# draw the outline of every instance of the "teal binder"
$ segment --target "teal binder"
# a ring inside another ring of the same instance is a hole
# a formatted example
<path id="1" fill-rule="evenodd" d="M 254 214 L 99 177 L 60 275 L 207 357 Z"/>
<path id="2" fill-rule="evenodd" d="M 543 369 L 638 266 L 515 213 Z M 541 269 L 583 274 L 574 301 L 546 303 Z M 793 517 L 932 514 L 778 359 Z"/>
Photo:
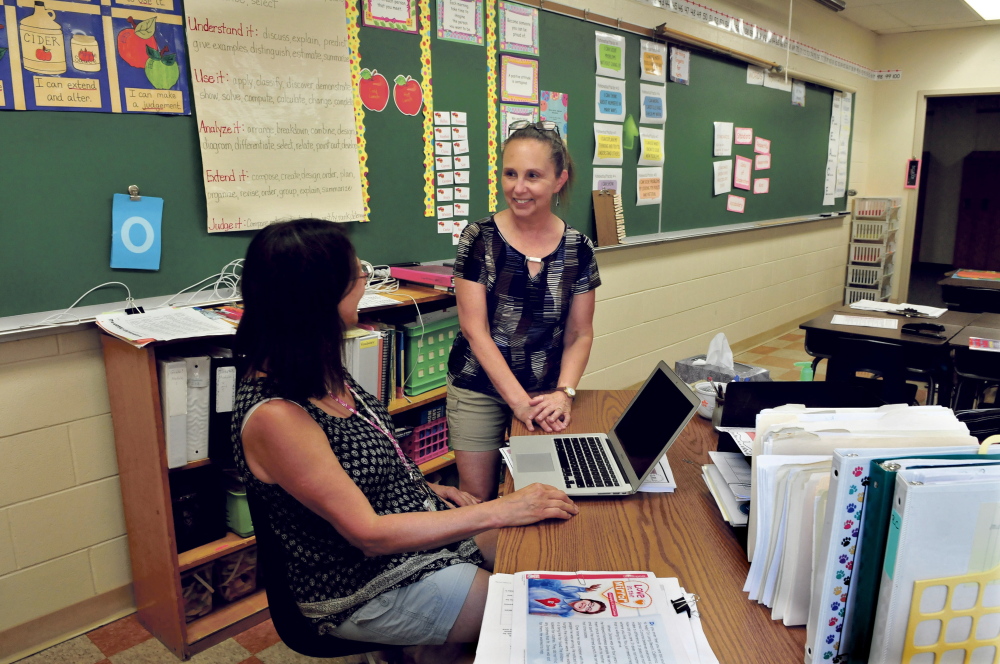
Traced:
<path id="1" fill-rule="evenodd" d="M 900 469 L 899 460 L 932 458 L 957 461 L 992 460 L 995 464 L 1000 458 L 1000 452 L 991 451 L 991 454 L 913 455 L 872 460 L 870 464 L 869 481 L 865 497 L 859 555 L 852 583 L 852 593 L 856 594 L 852 624 L 846 638 L 846 647 L 840 650 L 846 654 L 848 664 L 866 664 L 869 658 L 882 572 L 885 559 L 895 485 L 896 472 Z M 927 467 L 915 465 L 908 468 Z M 958 464 L 954 466 L 975 464 Z"/>

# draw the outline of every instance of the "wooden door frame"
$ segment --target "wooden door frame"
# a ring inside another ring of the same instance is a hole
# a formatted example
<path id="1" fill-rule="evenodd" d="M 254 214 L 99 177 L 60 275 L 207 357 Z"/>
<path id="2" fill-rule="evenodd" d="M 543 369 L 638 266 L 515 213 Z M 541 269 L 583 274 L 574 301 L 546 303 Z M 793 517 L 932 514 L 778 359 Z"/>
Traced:
<path id="1" fill-rule="evenodd" d="M 908 299 L 909 284 L 913 252 L 919 189 L 905 189 L 903 196 L 905 214 L 902 223 L 902 246 L 897 248 L 896 259 L 903 258 L 896 267 L 898 276 L 895 287 L 895 301 L 904 302 Z M 1000 86 L 980 88 L 960 88 L 940 90 L 918 90 L 917 93 L 912 151 L 912 155 L 923 155 L 927 100 L 928 97 L 973 96 L 1000 95 Z"/>

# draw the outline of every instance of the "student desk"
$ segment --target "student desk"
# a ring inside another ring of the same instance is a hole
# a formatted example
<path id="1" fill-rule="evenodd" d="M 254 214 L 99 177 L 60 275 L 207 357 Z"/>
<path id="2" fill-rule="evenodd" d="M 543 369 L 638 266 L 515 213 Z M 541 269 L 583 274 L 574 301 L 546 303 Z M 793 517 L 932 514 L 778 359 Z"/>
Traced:
<path id="1" fill-rule="evenodd" d="M 980 279 L 967 279 L 954 277 L 952 272 L 937 283 L 941 288 L 942 298 L 949 306 L 972 311 L 1000 312 L 1000 281 L 995 281 Z"/>
<path id="2" fill-rule="evenodd" d="M 954 353 L 954 368 L 958 379 L 952 407 L 958 409 L 970 408 L 974 405 L 967 393 L 961 398 L 966 391 L 959 388 L 967 384 L 1000 383 L 1000 353 L 990 351 L 970 350 L 969 341 L 970 337 L 1000 340 L 1000 313 L 985 313 L 978 316 L 950 340 L 949 344 Z"/>
<path id="3" fill-rule="evenodd" d="M 806 635 L 804 627 L 789 628 L 770 619 L 770 609 L 749 600 L 742 590 L 749 568 L 745 553 L 729 525 L 723 519 L 701 475 L 701 465 L 709 463 L 708 451 L 716 449 L 716 434 L 706 420 L 696 416 L 667 453 L 677 486 L 675 494 L 642 493 L 626 497 L 576 499 L 581 512 L 569 521 L 551 520 L 530 526 L 504 529 L 500 533 L 495 570 L 501 573 L 535 570 L 571 571 L 584 570 L 650 571 L 661 577 L 676 577 L 686 590 L 700 595 L 698 606 L 706 636 L 720 662 L 775 664 L 802 662 Z M 635 392 L 580 390 L 575 400 L 569 433 L 607 431 Z M 524 425 L 515 419 L 511 435 L 527 435 Z M 502 491 L 511 492 L 514 484 L 508 475 Z"/>
<path id="4" fill-rule="evenodd" d="M 805 345 L 813 356 L 832 357 L 837 353 L 838 338 L 849 337 L 893 342 L 903 347 L 906 367 L 922 372 L 929 372 L 933 376 L 940 390 L 939 402 L 948 404 L 951 390 L 951 366 L 949 341 L 975 320 L 980 314 L 950 311 L 935 319 L 921 318 L 909 318 L 885 313 L 852 309 L 847 306 L 839 306 L 825 312 L 813 319 L 799 325 L 806 332 Z M 898 321 L 897 329 L 888 329 L 832 324 L 832 317 L 837 314 L 894 319 Z M 908 322 L 925 322 L 936 323 L 944 326 L 943 339 L 901 333 L 900 327 Z"/>

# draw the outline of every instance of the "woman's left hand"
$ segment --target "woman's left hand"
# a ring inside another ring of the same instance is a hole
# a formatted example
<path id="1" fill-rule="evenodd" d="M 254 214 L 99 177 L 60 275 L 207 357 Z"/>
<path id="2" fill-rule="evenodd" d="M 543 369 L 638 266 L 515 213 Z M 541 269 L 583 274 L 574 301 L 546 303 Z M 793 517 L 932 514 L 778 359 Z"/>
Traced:
<path id="1" fill-rule="evenodd" d="M 478 504 L 481 500 L 470 494 L 452 486 L 429 483 L 429 487 L 441 498 L 453 507 L 460 507 Z"/>
<path id="2" fill-rule="evenodd" d="M 566 429 L 571 420 L 572 400 L 565 392 L 558 390 L 537 396 L 532 399 L 532 405 L 542 406 L 534 419 L 546 432 L 560 432 Z"/>

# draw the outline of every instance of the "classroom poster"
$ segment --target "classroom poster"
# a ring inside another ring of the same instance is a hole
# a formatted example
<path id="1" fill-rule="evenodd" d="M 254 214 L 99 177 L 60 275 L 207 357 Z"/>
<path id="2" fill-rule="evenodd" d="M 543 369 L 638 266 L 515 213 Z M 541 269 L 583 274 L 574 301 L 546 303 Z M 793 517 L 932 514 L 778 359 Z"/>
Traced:
<path id="1" fill-rule="evenodd" d="M 640 80 L 649 82 L 660 83 L 666 83 L 666 65 L 667 49 L 666 45 L 645 40 L 640 40 Z"/>
<path id="2" fill-rule="evenodd" d="M 501 142 L 509 136 L 510 132 L 509 126 L 515 122 L 525 120 L 532 122 L 537 122 L 539 109 L 535 106 L 526 106 L 510 104 L 501 104 L 500 108 L 501 120 Z"/>
<path id="3" fill-rule="evenodd" d="M 755 155 L 754 162 L 754 170 L 767 170 L 771 168 L 771 154 L 767 153 L 768 154 L 759 154 Z"/>
<path id="4" fill-rule="evenodd" d="M 554 122 L 564 142 L 568 140 L 568 93 L 563 93 L 551 91 L 541 91 L 540 114 L 540 120 Z"/>
<path id="5" fill-rule="evenodd" d="M 751 185 L 752 169 L 753 160 L 738 155 L 735 157 L 734 180 L 734 187 L 741 189 L 749 190 Z"/>
<path id="6" fill-rule="evenodd" d="M 746 200 L 744 197 L 733 195 L 729 195 L 727 201 L 727 211 L 740 213 L 744 213 Z"/>
<path id="7" fill-rule="evenodd" d="M 746 82 L 749 85 L 758 85 L 763 86 L 765 78 L 765 71 L 763 68 L 752 65 L 747 65 Z"/>
<path id="8" fill-rule="evenodd" d="M 595 120 L 602 121 L 624 122 L 626 113 L 625 100 L 626 84 L 624 80 L 613 79 L 597 76 L 595 82 Z"/>
<path id="9" fill-rule="evenodd" d="M 713 156 L 731 156 L 732 154 L 734 123 L 717 121 L 713 123 L 714 125 L 714 139 Z"/>
<path id="10" fill-rule="evenodd" d="M 611 166 L 622 166 L 623 160 L 622 125 L 599 123 L 594 122 L 595 142 L 595 152 L 592 165 Z"/>
<path id="11" fill-rule="evenodd" d="M 734 132 L 734 144 L 739 145 L 749 145 L 753 143 L 753 129 L 751 128 L 735 127 Z"/>
<path id="12" fill-rule="evenodd" d="M 653 85 L 644 83 L 640 83 L 640 97 L 641 103 L 640 118 L 639 122 L 643 124 L 664 124 L 666 117 L 666 87 L 663 85 Z"/>
<path id="13" fill-rule="evenodd" d="M 645 168 L 637 168 L 637 191 L 636 206 L 660 204 L 662 199 L 662 167 Z"/>
<path id="14" fill-rule="evenodd" d="M 179 3 L 163 0 L 154 8 L 134 6 L 99 8 L 84 2 L 18 3 L 7 1 L 0 24 L 0 110 L 43 110 L 190 115 L 190 86 L 183 19 Z"/>
<path id="15" fill-rule="evenodd" d="M 363 0 L 362 21 L 365 26 L 393 30 L 408 33 L 417 33 L 417 0 Z"/>
<path id="16" fill-rule="evenodd" d="M 437 38 L 439 39 L 483 45 L 484 41 L 483 22 L 483 0 L 437 0 L 437 15 L 438 23 Z"/>
<path id="17" fill-rule="evenodd" d="M 732 188 L 732 160 L 713 161 L 713 176 L 714 180 L 713 191 L 713 197 L 721 194 L 730 192 Z"/>
<path id="18" fill-rule="evenodd" d="M 186 10 L 194 76 L 193 91 L 198 97 L 198 126 L 206 195 L 209 232 L 254 230 L 281 219 L 312 217 L 334 221 L 356 221 L 364 216 L 344 4 L 296 0 L 282 0 L 280 7 L 248 6 L 241 8 L 239 30 L 230 21 L 231 11 L 212 0 L 186 0 Z"/>
<path id="19" fill-rule="evenodd" d="M 518 4 L 501 0 L 499 16 L 499 49 L 537 56 L 539 51 L 538 10 Z"/>
<path id="20" fill-rule="evenodd" d="M 686 85 L 690 84 L 690 52 L 676 47 L 670 46 L 669 67 L 670 81 L 680 83 Z"/>
<path id="21" fill-rule="evenodd" d="M 754 178 L 753 194 L 764 194 L 769 193 L 769 178 Z"/>
<path id="22" fill-rule="evenodd" d="M 601 76 L 624 79 L 625 42 L 624 37 L 596 31 L 595 36 L 596 75 Z"/>
<path id="23" fill-rule="evenodd" d="M 847 180 L 848 158 L 850 142 L 853 93 L 844 92 L 842 101 L 841 112 L 840 133 L 837 154 L 837 161 L 834 192 L 835 199 L 842 197 L 846 194 Z"/>
<path id="24" fill-rule="evenodd" d="M 664 130 L 660 128 L 639 127 L 639 133 L 641 148 L 638 163 L 639 166 L 662 166 L 664 163 Z"/>
<path id="25" fill-rule="evenodd" d="M 754 144 L 754 152 L 758 154 L 770 154 L 770 148 L 771 142 L 769 139 L 765 139 L 759 136 L 756 136 Z"/>
<path id="26" fill-rule="evenodd" d="M 806 87 L 804 81 L 794 80 L 792 81 L 791 100 L 792 105 L 801 107 L 805 107 Z"/>
<path id="27" fill-rule="evenodd" d="M 604 190 L 621 191 L 622 172 L 622 168 L 594 168 L 592 171 L 592 191 L 600 191 Z"/>
<path id="28" fill-rule="evenodd" d="M 537 104 L 539 100 L 538 71 L 538 60 L 504 55 L 501 58 L 501 101 L 531 104 Z"/>

